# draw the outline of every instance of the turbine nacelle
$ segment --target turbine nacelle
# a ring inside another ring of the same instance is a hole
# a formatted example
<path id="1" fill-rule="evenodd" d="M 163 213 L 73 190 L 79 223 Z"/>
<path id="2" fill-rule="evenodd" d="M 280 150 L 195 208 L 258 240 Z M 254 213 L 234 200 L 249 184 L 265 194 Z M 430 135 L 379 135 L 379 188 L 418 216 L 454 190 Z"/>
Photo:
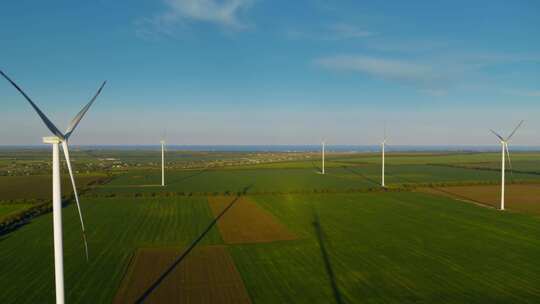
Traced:
<path id="1" fill-rule="evenodd" d="M 48 137 L 43 137 L 43 143 L 48 144 L 58 144 L 62 143 L 63 140 L 60 138 L 56 136 L 50 136 Z"/>

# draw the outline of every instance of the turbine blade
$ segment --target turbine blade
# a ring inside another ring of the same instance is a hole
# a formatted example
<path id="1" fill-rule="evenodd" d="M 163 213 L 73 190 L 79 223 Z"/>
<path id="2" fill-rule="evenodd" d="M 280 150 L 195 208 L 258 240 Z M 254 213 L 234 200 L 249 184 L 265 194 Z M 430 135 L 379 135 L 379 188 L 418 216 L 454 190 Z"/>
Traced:
<path id="1" fill-rule="evenodd" d="M 86 105 L 73 119 L 68 127 L 66 131 L 65 137 L 66 139 L 70 137 L 74 130 L 82 119 L 83 117 L 100 94 L 102 90 L 106 83 L 106 81 L 104 81 L 96 93 L 93 97 Z"/>
<path id="2" fill-rule="evenodd" d="M 510 169 L 512 184 L 514 181 L 513 172 L 511 160 L 509 151 L 508 146 L 507 142 L 506 144 L 505 142 L 505 147 L 508 160 L 509 168 Z"/>
<path id="3" fill-rule="evenodd" d="M 520 122 L 508 137 L 506 140 L 506 141 L 510 140 L 510 139 L 516 132 L 521 126 L 524 122 L 524 120 L 521 120 Z"/>
<path id="4" fill-rule="evenodd" d="M 55 135 L 61 139 L 65 139 L 64 135 L 48 118 L 37 106 L 23 90 L 12 80 L 3 72 L 0 69 L 0 74 L 18 90 L 30 104 L 34 109 L 40 117 L 48 129 Z"/>
<path id="5" fill-rule="evenodd" d="M 70 161 L 68 146 L 67 141 L 62 141 L 62 145 L 66 162 L 68 169 L 75 197 L 78 211 L 81 224 L 82 234 L 85 247 L 86 258 L 88 262 L 89 256 L 88 251 L 88 247 L 85 229 L 80 205 L 74 177 Z"/>
<path id="6" fill-rule="evenodd" d="M 491 132 L 502 141 L 504 141 L 504 138 L 496 132 L 494 130 L 490 129 Z"/>

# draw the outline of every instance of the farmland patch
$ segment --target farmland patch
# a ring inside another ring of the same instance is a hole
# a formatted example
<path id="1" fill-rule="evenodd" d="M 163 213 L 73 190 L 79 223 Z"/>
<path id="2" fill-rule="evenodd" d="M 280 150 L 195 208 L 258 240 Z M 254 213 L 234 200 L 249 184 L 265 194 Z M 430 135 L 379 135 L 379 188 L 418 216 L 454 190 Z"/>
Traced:
<path id="1" fill-rule="evenodd" d="M 249 199 L 245 197 L 240 197 L 236 202 L 222 217 L 218 222 L 218 226 L 223 239 L 227 244 L 250 243 L 256 243 L 286 240 L 293 240 L 298 238 L 292 232 L 270 213 L 264 210 Z M 233 200 L 229 197 L 208 197 L 210 207 L 214 216 L 218 216 Z"/>
<path id="2" fill-rule="evenodd" d="M 499 209 L 500 203 L 500 185 L 480 185 L 476 186 L 454 186 L 448 187 L 426 188 L 421 189 L 421 191 L 430 193 L 482 204 L 494 207 Z M 506 208 L 516 211 L 540 215 L 540 185 L 532 184 L 515 184 L 506 186 L 505 204 Z"/>
<path id="3" fill-rule="evenodd" d="M 149 303 L 250 303 L 251 302 L 241 277 L 227 249 L 223 246 L 206 246 L 194 250 L 166 276 L 159 286 L 150 293 L 144 302 Z M 181 248 L 145 248 L 137 250 L 126 275 L 115 298 L 114 303 L 135 303 L 144 293 L 170 266 L 181 253 Z"/>

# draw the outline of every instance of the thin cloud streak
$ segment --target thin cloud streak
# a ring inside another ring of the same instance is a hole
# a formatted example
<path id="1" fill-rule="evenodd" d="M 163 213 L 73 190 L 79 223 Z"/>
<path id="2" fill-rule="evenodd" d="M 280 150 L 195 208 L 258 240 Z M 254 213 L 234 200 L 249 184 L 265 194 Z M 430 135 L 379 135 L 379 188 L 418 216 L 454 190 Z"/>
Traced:
<path id="1" fill-rule="evenodd" d="M 350 24 L 344 23 L 336 23 L 334 24 L 328 25 L 321 28 L 317 31 L 292 30 L 288 30 L 286 33 L 287 38 L 292 39 L 304 39 L 326 41 L 334 41 L 352 39 L 363 39 L 377 35 L 372 31 L 366 30 L 356 26 Z"/>
<path id="2" fill-rule="evenodd" d="M 398 60 L 380 58 L 362 55 L 338 55 L 319 59 L 314 62 L 318 65 L 325 68 L 334 70 L 359 72 L 387 79 L 401 81 L 411 83 L 419 83 L 430 82 L 439 78 L 433 70 L 431 66 Z"/>
<path id="3" fill-rule="evenodd" d="M 165 11 L 152 17 L 143 18 L 135 21 L 137 36 L 147 39 L 152 39 L 162 36 L 173 36 L 178 28 L 186 28 L 191 23 L 205 23 L 212 24 L 226 31 L 241 31 L 250 27 L 240 19 L 240 15 L 251 7 L 255 0 L 225 0 L 221 1 L 217 0 L 164 0 L 166 7 Z"/>

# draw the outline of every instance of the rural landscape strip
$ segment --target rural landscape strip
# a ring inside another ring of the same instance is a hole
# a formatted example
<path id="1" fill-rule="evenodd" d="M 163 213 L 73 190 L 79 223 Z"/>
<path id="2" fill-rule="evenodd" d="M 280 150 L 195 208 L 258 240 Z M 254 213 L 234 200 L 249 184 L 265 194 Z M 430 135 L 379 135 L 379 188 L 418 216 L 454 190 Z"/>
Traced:
<path id="1" fill-rule="evenodd" d="M 194 240 L 190 246 L 180 255 L 162 275 L 137 299 L 136 303 L 143 303 L 148 297 L 162 282 L 175 268 L 195 247 L 214 226 L 221 217 L 240 199 L 240 196 L 236 196 L 232 202 L 215 218 L 201 234 L 198 238 Z M 251 186 L 249 186 L 244 189 L 244 194 L 248 190 Z"/>

